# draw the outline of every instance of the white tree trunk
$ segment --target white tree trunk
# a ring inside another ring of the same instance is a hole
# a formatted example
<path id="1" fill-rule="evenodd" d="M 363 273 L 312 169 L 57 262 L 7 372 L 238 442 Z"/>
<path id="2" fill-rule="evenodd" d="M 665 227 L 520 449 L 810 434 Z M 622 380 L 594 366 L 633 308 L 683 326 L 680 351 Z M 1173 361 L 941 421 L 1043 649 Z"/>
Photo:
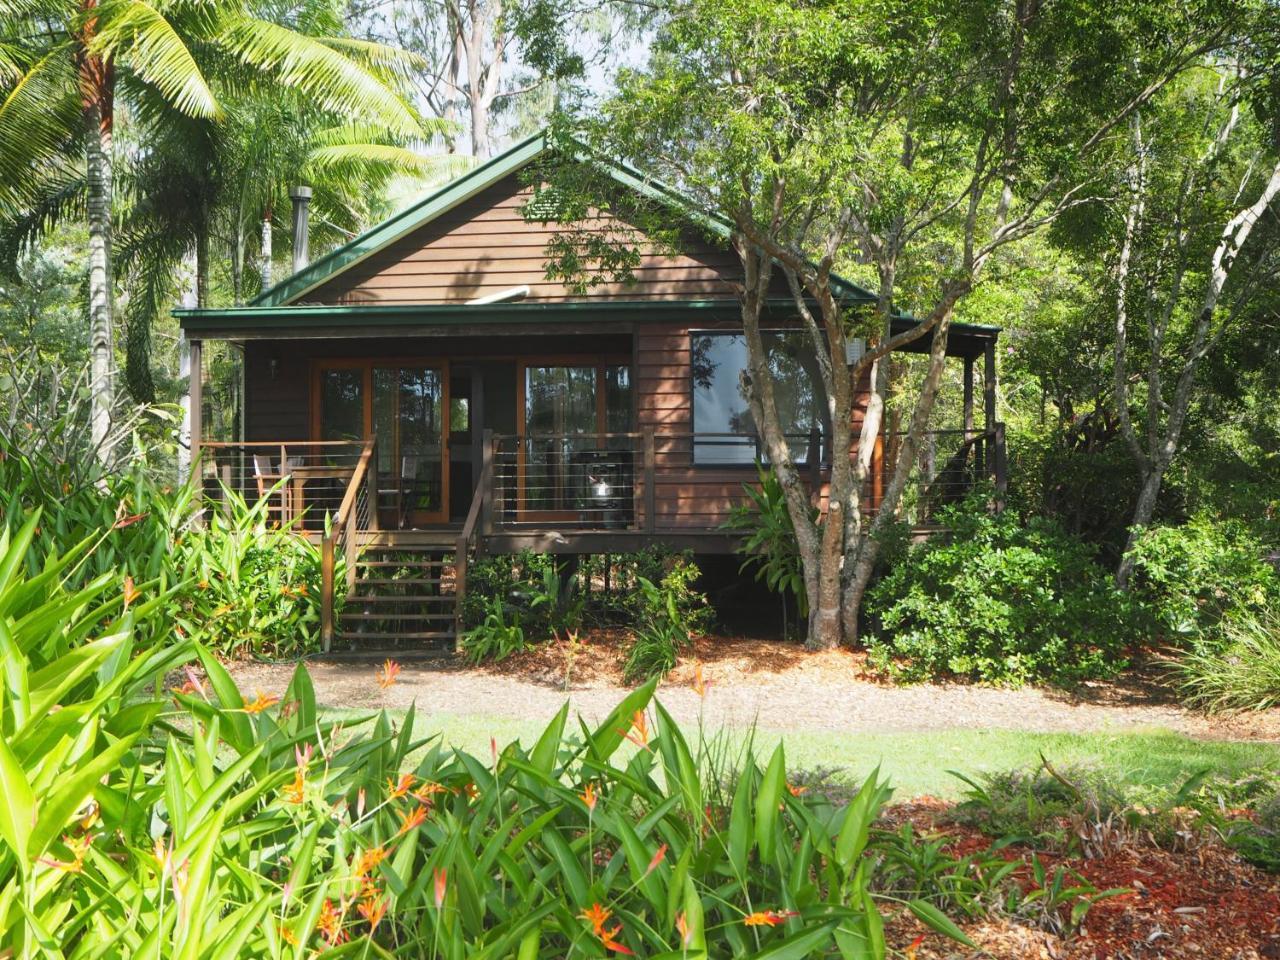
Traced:
<path id="1" fill-rule="evenodd" d="M 185 332 L 181 332 L 179 339 L 179 379 L 181 384 L 180 403 L 181 415 L 178 440 L 177 459 L 178 483 L 185 483 L 190 475 L 192 458 L 191 443 L 191 431 L 192 417 L 190 387 L 190 377 L 199 373 L 192 370 L 190 344 Z M 194 309 L 197 302 L 194 261 L 189 257 L 183 264 L 182 292 L 180 304 L 183 309 Z"/>
<path id="2" fill-rule="evenodd" d="M 98 459 L 106 463 L 111 452 L 107 447 L 112 415 L 114 367 L 113 344 L 113 282 L 111 266 L 111 229 L 113 185 L 112 172 L 112 137 L 109 118 L 103 117 L 99 104 L 95 101 L 85 108 L 85 125 L 88 199 L 87 204 L 88 247 L 89 256 L 88 297 L 90 338 L 91 441 Z"/>
<path id="3" fill-rule="evenodd" d="M 264 214 L 261 225 L 261 251 L 260 270 L 261 288 L 264 292 L 272 286 L 272 268 L 273 246 L 272 217 L 271 211 L 267 210 Z"/>

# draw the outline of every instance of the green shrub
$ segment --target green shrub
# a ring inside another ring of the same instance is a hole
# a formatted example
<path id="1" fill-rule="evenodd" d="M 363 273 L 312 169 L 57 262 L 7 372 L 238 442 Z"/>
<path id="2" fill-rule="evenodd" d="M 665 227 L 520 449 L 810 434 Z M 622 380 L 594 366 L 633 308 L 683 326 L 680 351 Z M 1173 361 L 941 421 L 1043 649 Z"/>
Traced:
<path id="1" fill-rule="evenodd" d="M 1240 614 L 1219 624 L 1218 631 L 1222 639 L 1221 645 L 1189 651 L 1170 663 L 1170 668 L 1186 703 L 1212 712 L 1232 709 L 1265 710 L 1280 705 L 1280 612 L 1269 611 L 1258 615 Z"/>
<path id="2" fill-rule="evenodd" d="M 742 532 L 744 536 L 737 550 L 745 558 L 740 571 L 754 570 L 756 579 L 765 583 L 770 590 L 781 595 L 785 601 L 787 597 L 792 598 L 801 621 L 808 617 L 808 601 L 801 558 L 792 521 L 781 484 L 772 470 L 757 463 L 758 484 L 742 484 L 747 500 L 733 508 L 725 525 L 725 529 Z M 810 514 L 815 519 L 818 512 L 815 507 Z"/>
<path id="3" fill-rule="evenodd" d="M 36 514 L 12 537 L 0 533 L 0 616 L 5 678 L 0 687 L 0 770 L 6 793 L 0 817 L 0 941 L 14 957 L 75 956 L 296 958 L 304 956 L 599 957 L 623 951 L 643 956 L 885 956 L 880 917 L 870 886 L 876 868 L 863 857 L 870 827 L 890 791 L 873 777 L 846 807 L 788 792 L 785 753 L 780 745 L 763 767 L 748 755 L 731 797 L 720 798 L 719 749 L 686 739 L 647 685 L 627 696 L 597 727 L 571 728 L 567 704 L 533 744 L 512 743 L 481 758 L 415 738 L 413 708 L 396 728 L 385 713 L 330 722 L 318 710 L 310 679 L 301 665 L 280 699 L 263 692 L 247 701 L 214 656 L 193 637 L 166 647 L 137 645 L 133 627 L 161 616 L 167 599 L 153 584 L 141 584 L 127 611 L 118 573 L 71 591 L 60 575 L 84 557 L 87 545 L 55 558 L 44 572 L 29 576 L 22 562 L 40 517 Z M 162 676 L 195 658 L 203 669 L 162 695 Z M 910 908 L 934 929 L 960 934 L 933 906 L 913 901 Z"/>
<path id="4" fill-rule="evenodd" d="M 527 650 L 526 636 L 521 624 L 518 612 L 511 611 L 499 595 L 490 598 L 486 615 L 481 624 L 463 633 L 460 642 L 460 649 L 464 656 L 475 665 L 486 661 L 499 662 L 514 654 Z"/>
<path id="5" fill-rule="evenodd" d="M 1016 684 L 1037 681 L 1065 683 L 1115 674 L 1127 665 L 1126 650 L 1135 637 L 1137 621 L 1132 604 L 1113 586 L 1110 574 L 1095 563 L 1093 549 L 1047 521 L 1034 519 L 1024 524 L 1010 511 L 992 515 L 973 501 L 944 511 L 940 518 L 950 531 L 908 551 L 868 593 L 868 611 L 880 624 L 869 644 L 874 662 L 898 677 L 915 681 L 933 677 L 957 676 L 986 682 Z"/>
<path id="6" fill-rule="evenodd" d="M 1280 609 L 1280 571 L 1267 559 L 1268 547 L 1239 522 L 1198 518 L 1179 526 L 1153 527 L 1144 532 L 1133 549 L 1134 570 L 1132 586 L 1136 597 L 1143 601 L 1169 641 L 1200 652 L 1218 649 L 1233 640 L 1228 634 L 1231 625 L 1258 617 L 1269 608 Z"/>
<path id="7" fill-rule="evenodd" d="M 630 681 L 665 675 L 676 665 L 680 651 L 691 644 L 693 634 L 700 632 L 709 620 L 709 610 L 704 597 L 690 587 L 701 573 L 693 562 L 680 561 L 673 565 L 657 585 L 643 577 L 638 578 L 639 607 L 633 627 L 624 670 L 625 678 Z"/>
<path id="8" fill-rule="evenodd" d="M 266 498 L 250 504 L 228 489 L 224 494 L 225 510 L 210 511 L 206 523 L 181 530 L 174 539 L 174 569 L 187 580 L 179 599 L 178 619 L 188 624 L 188 632 L 198 627 L 212 648 L 224 657 L 250 656 L 291 657 L 320 649 L 322 555 L 318 545 L 289 529 L 271 525 Z M 336 590 L 346 583 L 340 572 L 334 576 Z M 343 598 L 339 594 L 334 601 L 340 606 Z"/>

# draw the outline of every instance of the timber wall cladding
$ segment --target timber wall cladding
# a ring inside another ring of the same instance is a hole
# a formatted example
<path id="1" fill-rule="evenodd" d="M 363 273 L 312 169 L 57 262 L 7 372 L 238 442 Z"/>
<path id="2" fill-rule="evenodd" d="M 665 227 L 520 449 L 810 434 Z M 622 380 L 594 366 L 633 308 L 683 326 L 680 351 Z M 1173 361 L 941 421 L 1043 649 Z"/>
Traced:
<path id="1" fill-rule="evenodd" d="M 742 484 L 756 480 L 754 467 L 717 468 L 693 465 L 692 450 L 693 416 L 691 380 L 692 368 L 690 327 L 687 323 L 651 324 L 641 326 L 636 333 L 636 428 L 655 430 L 655 514 L 659 529 L 702 529 L 718 527 L 744 498 Z M 870 378 L 868 372 L 859 383 L 853 414 L 853 435 L 856 443 L 870 394 Z M 736 323 L 700 325 L 699 329 L 740 330 Z M 826 482 L 818 490 L 818 507 L 825 510 Z M 873 473 L 881 468 L 876 457 Z"/>
<path id="2" fill-rule="evenodd" d="M 686 238 L 684 252 L 676 256 L 661 255 L 652 243 L 640 243 L 641 261 L 632 284 L 600 284 L 577 296 L 559 281 L 546 280 L 547 246 L 560 229 L 557 225 L 525 221 L 519 210 L 532 192 L 513 174 L 303 296 L 301 302 L 336 304 L 426 304 L 460 302 L 527 284 L 531 292 L 523 302 L 562 302 L 571 300 L 648 299 L 731 299 L 742 268 L 735 253 L 693 236 Z M 606 212 L 598 222 L 601 232 L 631 229 Z M 787 296 L 784 278 L 777 277 L 778 295 Z"/>

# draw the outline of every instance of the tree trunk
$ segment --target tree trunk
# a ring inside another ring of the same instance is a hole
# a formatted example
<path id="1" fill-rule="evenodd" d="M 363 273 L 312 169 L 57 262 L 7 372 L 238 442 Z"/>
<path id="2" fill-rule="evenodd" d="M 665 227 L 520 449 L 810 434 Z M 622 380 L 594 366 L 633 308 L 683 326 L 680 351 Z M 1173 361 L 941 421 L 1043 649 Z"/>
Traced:
<path id="1" fill-rule="evenodd" d="M 113 285 L 111 253 L 113 178 L 112 173 L 112 123 L 109 69 L 94 58 L 86 58 L 81 71 L 86 91 L 84 114 L 88 189 L 87 214 L 89 265 L 88 287 L 91 369 L 91 439 L 97 459 L 105 462 L 111 453 L 105 446 L 110 431 L 113 394 Z M 90 88 L 89 83 L 96 80 L 100 83 Z"/>
<path id="2" fill-rule="evenodd" d="M 1133 550 L 1153 516 L 1166 467 L 1158 462 L 1144 477 L 1130 526 L 1124 552 L 1116 574 L 1116 584 L 1122 590 L 1127 590 L 1134 566 Z"/>
<path id="3" fill-rule="evenodd" d="M 273 255 L 272 214 L 272 209 L 268 206 L 264 212 L 261 227 L 261 250 L 260 271 L 261 287 L 262 291 L 267 291 L 272 285 L 272 259 Z"/>

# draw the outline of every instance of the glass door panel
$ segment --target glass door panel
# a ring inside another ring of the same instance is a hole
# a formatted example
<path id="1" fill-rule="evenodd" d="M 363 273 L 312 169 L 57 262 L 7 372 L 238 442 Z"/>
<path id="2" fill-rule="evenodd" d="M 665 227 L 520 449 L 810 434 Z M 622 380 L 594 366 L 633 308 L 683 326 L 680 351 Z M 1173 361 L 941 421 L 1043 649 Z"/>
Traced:
<path id="1" fill-rule="evenodd" d="M 364 371 L 358 368 L 321 369 L 320 376 L 320 435 L 319 440 L 360 440 L 364 438 Z"/>
<path id="2" fill-rule="evenodd" d="M 373 395 L 373 423 L 379 439 L 379 488 L 393 495 L 397 526 L 414 526 L 445 521 L 447 501 L 447 395 L 445 374 L 437 367 L 374 367 L 372 373 Z"/>
<path id="3" fill-rule="evenodd" d="M 595 366 L 527 366 L 525 373 L 525 417 L 526 445 L 523 481 L 524 507 L 532 511 L 571 511 L 577 509 L 586 492 L 586 482 L 581 460 L 584 449 L 597 444 L 598 417 L 597 370 Z"/>

